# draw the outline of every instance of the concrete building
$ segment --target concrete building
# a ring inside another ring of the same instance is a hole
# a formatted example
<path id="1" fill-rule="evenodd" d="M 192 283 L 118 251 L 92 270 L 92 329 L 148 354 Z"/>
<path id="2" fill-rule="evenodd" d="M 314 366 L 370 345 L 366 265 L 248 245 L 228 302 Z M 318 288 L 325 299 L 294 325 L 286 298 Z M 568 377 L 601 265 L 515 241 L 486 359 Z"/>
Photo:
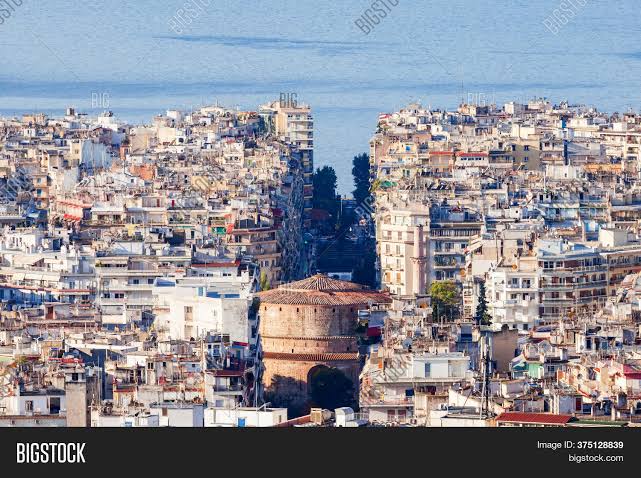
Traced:
<path id="1" fill-rule="evenodd" d="M 544 320 L 555 320 L 559 317 L 569 317 L 596 312 L 603 307 L 607 298 L 607 264 L 597 250 L 581 244 L 572 244 L 559 240 L 539 241 L 537 257 L 540 274 L 539 283 L 539 299 L 541 310 L 540 317 Z"/>
<path id="2" fill-rule="evenodd" d="M 252 324 L 249 315 L 249 310 L 251 303 L 251 293 L 255 286 L 255 279 L 245 270 L 242 274 L 230 277 L 208 278 L 156 279 L 153 291 L 154 299 L 158 326 L 167 326 L 170 338 L 184 340 L 205 336 L 209 333 L 227 333 L 232 341 L 247 343 L 252 339 Z"/>
<path id="3" fill-rule="evenodd" d="M 209 407 L 205 409 L 205 427 L 273 427 L 287 422 L 287 408 L 225 408 Z"/>

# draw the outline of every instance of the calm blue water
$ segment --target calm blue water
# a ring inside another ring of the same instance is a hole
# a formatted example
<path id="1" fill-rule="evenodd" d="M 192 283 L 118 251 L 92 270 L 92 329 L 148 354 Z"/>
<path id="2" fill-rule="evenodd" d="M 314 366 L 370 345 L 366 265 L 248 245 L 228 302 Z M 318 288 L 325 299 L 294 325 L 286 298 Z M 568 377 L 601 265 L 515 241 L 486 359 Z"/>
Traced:
<path id="1" fill-rule="evenodd" d="M 574 17 L 554 35 L 543 24 L 561 1 L 401 0 L 368 36 L 353 24 L 372 1 L 326 1 L 296 0 L 240 2 L 208 0 L 190 0 L 209 5 L 177 33 L 170 28 L 170 21 L 187 0 L 151 0 L 94 2 L 63 0 L 25 0 L 0 27 L 0 114 L 7 115 L 36 110 L 59 114 L 69 104 L 93 115 L 92 94 L 108 94 L 110 108 L 124 120 L 143 121 L 171 106 L 184 108 L 217 101 L 224 105 L 252 108 L 285 92 L 293 92 L 314 107 L 316 123 L 316 164 L 336 167 L 341 193 L 352 191 L 351 162 L 353 156 L 366 150 L 379 113 L 395 110 L 413 100 L 437 107 L 454 107 L 464 98 L 477 96 L 498 102 L 540 96 L 594 105 L 607 111 L 641 108 L 641 5 L 634 1 L 590 1 L 573 11 Z"/>

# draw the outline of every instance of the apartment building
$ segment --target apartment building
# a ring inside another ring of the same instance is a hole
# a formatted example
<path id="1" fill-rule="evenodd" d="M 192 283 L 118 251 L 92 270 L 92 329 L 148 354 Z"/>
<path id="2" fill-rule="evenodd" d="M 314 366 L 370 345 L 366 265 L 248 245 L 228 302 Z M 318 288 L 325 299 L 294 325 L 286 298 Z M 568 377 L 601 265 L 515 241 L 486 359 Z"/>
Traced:
<path id="1" fill-rule="evenodd" d="M 489 312 L 495 327 L 500 328 L 505 325 L 512 329 L 529 330 L 539 324 L 539 274 L 537 264 L 537 258 L 533 256 L 520 257 L 511 265 L 497 265 L 492 267 L 488 273 L 486 289 L 486 296 L 489 306 Z"/>
<path id="2" fill-rule="evenodd" d="M 562 240 L 540 240 L 538 244 L 537 259 L 540 273 L 539 284 L 540 315 L 542 320 L 555 320 L 561 317 L 573 317 L 597 312 L 604 306 L 607 299 L 607 282 L 608 267 L 606 262 L 597 249 L 580 244 L 567 243 Z"/>
<path id="3" fill-rule="evenodd" d="M 377 353 L 370 355 L 361 377 L 362 382 L 360 401 L 361 409 L 367 414 L 370 423 L 394 423 L 398 424 L 413 423 L 425 423 L 430 411 L 438 408 L 441 403 L 447 403 L 447 390 L 455 384 L 462 384 L 471 377 L 468 373 L 470 358 L 462 353 L 431 353 L 395 354 L 391 351 L 380 348 Z"/>
<path id="4" fill-rule="evenodd" d="M 267 129 L 287 144 L 293 145 L 300 154 L 303 173 L 303 189 L 305 220 L 309 225 L 309 216 L 312 206 L 314 162 L 314 120 L 309 105 L 297 104 L 297 101 L 285 101 L 281 99 L 267 104 L 261 107 L 260 114 L 266 125 Z"/>

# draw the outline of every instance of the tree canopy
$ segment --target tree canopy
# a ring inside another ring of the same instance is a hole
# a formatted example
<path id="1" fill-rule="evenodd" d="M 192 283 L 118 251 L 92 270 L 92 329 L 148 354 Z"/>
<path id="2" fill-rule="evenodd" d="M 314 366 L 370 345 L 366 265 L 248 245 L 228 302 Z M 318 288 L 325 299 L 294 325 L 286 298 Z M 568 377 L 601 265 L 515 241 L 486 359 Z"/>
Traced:
<path id="1" fill-rule="evenodd" d="M 479 291 L 478 302 L 475 315 L 475 319 L 478 324 L 485 325 L 491 325 L 491 316 L 488 311 L 486 296 L 486 292 L 485 283 L 481 282 L 479 287 Z"/>
<path id="2" fill-rule="evenodd" d="M 451 320 L 453 320 L 459 311 L 460 296 L 458 286 L 452 281 L 433 281 L 430 287 L 429 293 L 432 299 L 433 315 L 434 319 L 438 320 L 441 316 L 445 315 Z"/>
<path id="3" fill-rule="evenodd" d="M 315 209 L 317 208 L 329 210 L 327 206 L 336 201 L 336 197 L 337 177 L 334 169 L 329 166 L 323 166 L 323 168 L 318 168 L 314 174 L 313 179 L 314 196 L 313 200 Z"/>
<path id="4" fill-rule="evenodd" d="M 363 153 L 353 158 L 353 164 L 352 173 L 355 187 L 353 194 L 355 200 L 357 204 L 362 204 L 369 195 L 370 181 L 370 171 L 369 156 L 367 153 Z"/>
<path id="5" fill-rule="evenodd" d="M 313 208 L 327 211 L 332 217 L 330 222 L 333 228 L 336 224 L 338 220 L 340 201 L 336 196 L 337 178 L 335 171 L 331 166 L 325 166 L 322 168 L 318 168 L 314 174 L 313 179 Z"/>
<path id="6" fill-rule="evenodd" d="M 261 291 L 269 290 L 271 287 L 270 282 L 265 271 L 261 271 L 259 281 L 259 286 Z"/>

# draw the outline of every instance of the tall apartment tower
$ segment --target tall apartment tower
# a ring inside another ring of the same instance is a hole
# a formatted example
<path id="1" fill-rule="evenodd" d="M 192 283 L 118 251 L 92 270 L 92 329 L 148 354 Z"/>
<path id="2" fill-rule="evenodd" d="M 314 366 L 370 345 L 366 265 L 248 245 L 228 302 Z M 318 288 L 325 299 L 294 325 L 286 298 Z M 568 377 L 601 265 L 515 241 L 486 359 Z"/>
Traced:
<path id="1" fill-rule="evenodd" d="M 381 208 L 376 217 L 376 232 L 378 255 L 382 286 L 392 294 L 400 296 L 408 296 L 425 294 L 429 284 L 430 255 L 429 240 L 430 209 L 416 204 L 415 206 Z"/>
<path id="2" fill-rule="evenodd" d="M 308 228 L 310 220 L 310 215 L 312 207 L 314 166 L 313 161 L 313 130 L 314 124 L 310 106 L 302 104 L 298 104 L 295 94 L 281 94 L 280 100 L 264 105 L 260 108 L 260 114 L 268 130 L 277 136 L 282 141 L 294 146 L 301 154 L 304 177 L 304 224 Z"/>

